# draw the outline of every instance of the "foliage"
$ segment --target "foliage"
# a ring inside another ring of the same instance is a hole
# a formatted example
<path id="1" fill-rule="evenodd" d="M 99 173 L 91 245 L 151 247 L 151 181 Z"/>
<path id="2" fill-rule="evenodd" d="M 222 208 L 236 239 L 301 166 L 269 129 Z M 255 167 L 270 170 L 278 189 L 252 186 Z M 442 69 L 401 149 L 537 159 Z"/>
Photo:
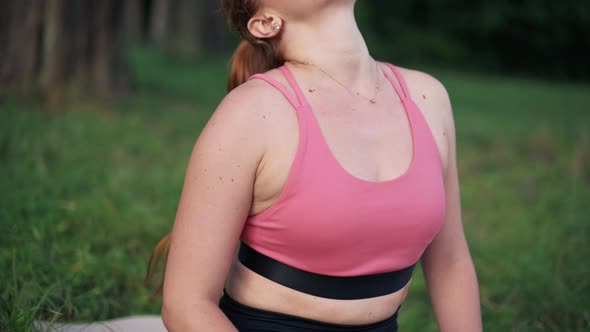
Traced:
<path id="1" fill-rule="evenodd" d="M 150 290 L 141 285 L 150 250 L 172 225 L 189 154 L 201 129 L 225 91 L 226 65 L 216 60 L 195 64 L 145 51 L 134 52 L 133 63 L 138 73 L 138 92 L 118 103 L 95 106 L 77 102 L 59 114 L 40 113 L 36 107 L 6 102 L 0 106 L 0 244 L 0 285 L 0 331 L 26 331 L 33 319 L 91 321 L 144 313 L 159 313 L 159 301 L 149 301 Z M 590 115 L 586 112 L 590 99 L 590 87 L 586 86 L 426 70 L 445 83 L 453 102 L 456 121 L 464 224 L 479 277 L 486 331 L 580 331 L 590 329 L 590 289 L 588 261 L 590 257 L 589 237 L 590 165 Z M 418 269 L 407 300 L 400 312 L 400 327 L 408 331 L 436 331 L 435 319 Z"/>
<path id="2" fill-rule="evenodd" d="M 17 92 L 25 99 L 34 95 L 43 95 L 48 104 L 61 104 L 65 91 L 72 85 L 77 84 L 80 92 L 84 91 L 88 95 L 98 95 L 104 97 L 121 94 L 128 91 L 130 87 L 123 43 L 123 16 L 124 2 L 117 0 L 89 1 L 61 0 L 5 0 L 0 3 L 0 39 L 3 48 L 0 54 L 0 99 L 8 89 Z"/>
<path id="3" fill-rule="evenodd" d="M 590 6 L 586 0 L 542 1 L 516 1 L 508 0 L 486 1 L 464 1 L 452 0 L 444 1 L 426 0 L 401 2 L 395 1 L 376 0 L 359 3 L 360 11 L 364 13 L 361 20 L 365 33 L 372 42 L 371 49 L 376 49 L 379 56 L 393 58 L 399 61 L 453 66 L 483 68 L 517 73 L 542 75 L 563 78 L 590 79 L 590 40 L 587 35 L 590 30 Z"/>

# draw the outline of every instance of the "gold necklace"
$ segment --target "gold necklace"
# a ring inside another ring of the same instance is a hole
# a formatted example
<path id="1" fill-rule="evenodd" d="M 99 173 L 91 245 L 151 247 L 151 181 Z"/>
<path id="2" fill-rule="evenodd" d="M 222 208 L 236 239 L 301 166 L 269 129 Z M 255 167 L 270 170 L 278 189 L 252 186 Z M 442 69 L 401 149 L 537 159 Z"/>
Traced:
<path id="1" fill-rule="evenodd" d="M 376 97 L 381 87 L 381 80 L 379 76 L 379 73 L 377 61 L 375 61 L 377 80 L 375 88 L 375 92 L 372 98 L 368 98 L 357 91 L 353 93 L 354 92 L 345 85 L 318 66 L 312 63 L 308 62 L 304 62 L 293 60 L 286 60 L 286 61 L 294 63 L 313 66 L 320 71 L 325 75 L 340 85 L 348 91 L 351 96 L 360 96 L 368 100 L 372 104 L 376 104 Z"/>

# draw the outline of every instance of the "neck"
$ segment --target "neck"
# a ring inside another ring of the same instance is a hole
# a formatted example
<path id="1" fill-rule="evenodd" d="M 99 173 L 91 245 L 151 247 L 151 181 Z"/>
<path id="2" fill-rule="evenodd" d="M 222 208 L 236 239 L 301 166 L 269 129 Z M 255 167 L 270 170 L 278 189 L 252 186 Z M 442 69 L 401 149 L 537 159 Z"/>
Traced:
<path id="1" fill-rule="evenodd" d="M 365 42 L 355 20 L 354 13 L 354 2 L 344 1 L 335 1 L 334 5 L 321 10 L 312 17 L 306 17 L 305 21 L 289 20 L 283 35 L 281 43 L 281 51 L 287 61 L 310 63 L 324 70 L 344 83 L 364 90 L 367 84 L 375 84 L 375 63 L 369 52 Z"/>

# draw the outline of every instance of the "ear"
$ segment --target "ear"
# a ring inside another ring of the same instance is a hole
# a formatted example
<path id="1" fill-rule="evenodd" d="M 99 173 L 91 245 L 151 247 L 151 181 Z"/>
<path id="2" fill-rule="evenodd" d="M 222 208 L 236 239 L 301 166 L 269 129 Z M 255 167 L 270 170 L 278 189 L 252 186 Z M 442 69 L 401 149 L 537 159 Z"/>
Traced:
<path id="1" fill-rule="evenodd" d="M 281 18 L 276 15 L 272 14 L 268 14 L 260 13 L 262 14 L 257 14 L 250 18 L 247 25 L 248 29 L 253 36 L 257 38 L 272 38 L 278 35 L 282 29 L 283 21 Z"/>

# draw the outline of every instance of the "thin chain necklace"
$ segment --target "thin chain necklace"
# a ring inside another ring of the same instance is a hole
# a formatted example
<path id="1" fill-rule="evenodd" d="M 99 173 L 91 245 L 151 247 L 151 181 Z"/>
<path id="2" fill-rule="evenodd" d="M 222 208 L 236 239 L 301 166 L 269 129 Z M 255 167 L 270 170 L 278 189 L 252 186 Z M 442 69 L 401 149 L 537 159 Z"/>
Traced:
<path id="1" fill-rule="evenodd" d="M 375 91 L 372 98 L 368 98 L 357 91 L 354 92 L 345 85 L 318 66 L 312 63 L 308 62 L 304 62 L 293 60 L 286 60 L 286 61 L 294 63 L 313 66 L 320 71 L 325 75 L 346 89 L 348 93 L 352 96 L 360 96 L 368 100 L 371 104 L 375 104 L 377 95 L 380 90 L 381 86 L 381 80 L 379 76 L 379 70 L 377 61 L 375 61 L 377 80 L 375 87 Z"/>

